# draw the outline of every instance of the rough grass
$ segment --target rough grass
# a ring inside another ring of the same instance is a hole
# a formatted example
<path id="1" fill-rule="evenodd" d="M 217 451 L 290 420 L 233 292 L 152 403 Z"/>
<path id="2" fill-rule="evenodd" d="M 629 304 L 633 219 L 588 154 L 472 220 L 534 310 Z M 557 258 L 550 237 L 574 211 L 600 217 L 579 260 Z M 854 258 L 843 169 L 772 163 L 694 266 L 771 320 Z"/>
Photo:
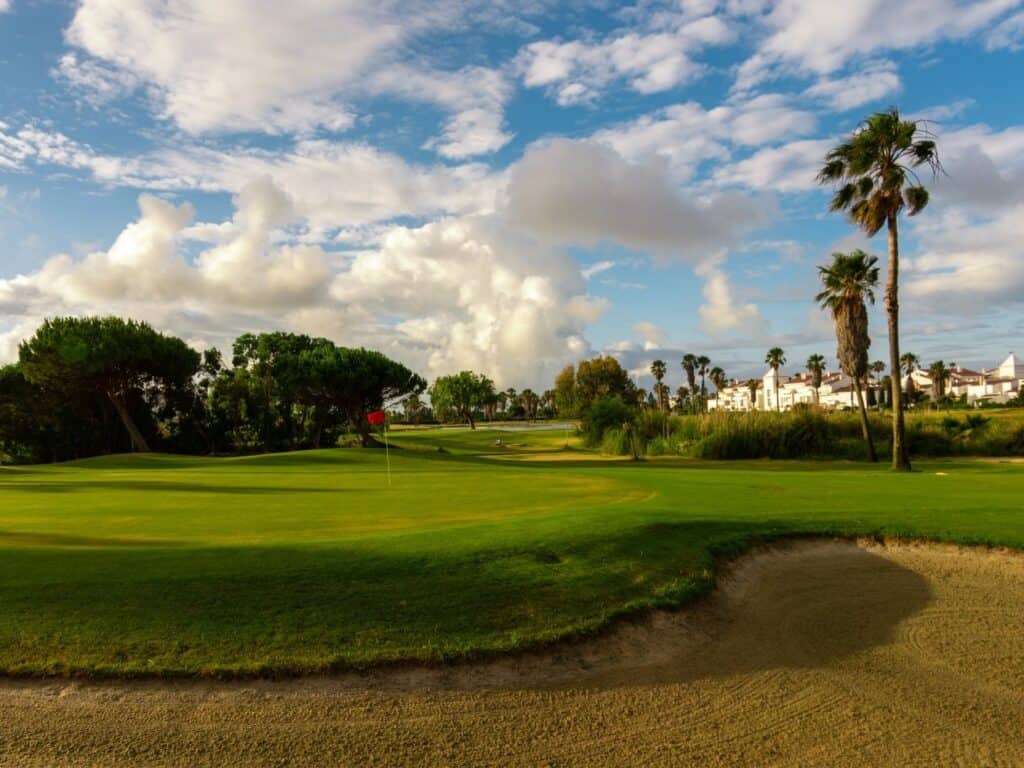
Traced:
<path id="1" fill-rule="evenodd" d="M 671 421 L 671 446 L 657 444 L 656 453 L 672 452 L 704 459 L 736 459 L 769 458 L 777 459 L 822 458 L 860 459 L 865 455 L 858 415 L 853 412 L 832 412 L 815 409 L 804 409 L 791 412 L 713 413 L 703 416 L 674 417 Z M 919 457 L 1006 456 L 1024 456 L 1024 410 L 974 412 L 916 412 L 907 415 L 907 438 L 912 455 Z M 891 426 L 888 414 L 869 413 L 869 423 L 880 457 L 890 450 Z M 649 438 L 662 432 L 659 427 L 647 429 Z"/>
<path id="2" fill-rule="evenodd" d="M 655 606 L 676 606 L 707 592 L 713 580 L 714 557 L 773 537 L 821 534 L 896 536 L 1024 547 L 1024 465 L 998 462 L 921 463 L 911 476 L 847 462 L 703 462 L 674 458 L 637 462 L 603 460 L 560 432 L 451 431 L 394 434 L 391 487 L 387 486 L 383 450 L 338 449 L 236 459 L 204 459 L 157 456 L 112 457 L 56 466 L 0 469 L 0 669 L 9 674 L 158 675 L 294 674 L 393 661 L 437 661 L 507 651 L 593 631 L 617 616 Z"/>

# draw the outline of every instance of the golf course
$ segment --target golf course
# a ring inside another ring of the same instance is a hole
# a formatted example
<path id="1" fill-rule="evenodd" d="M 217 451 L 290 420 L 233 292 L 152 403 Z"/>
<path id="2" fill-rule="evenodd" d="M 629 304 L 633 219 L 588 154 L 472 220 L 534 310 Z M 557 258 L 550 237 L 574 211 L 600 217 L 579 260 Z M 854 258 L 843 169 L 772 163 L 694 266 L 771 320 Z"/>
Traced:
<path id="1" fill-rule="evenodd" d="M 911 475 L 853 462 L 705 462 L 674 457 L 636 462 L 586 451 L 564 430 L 523 431 L 427 429 L 392 433 L 392 450 L 341 448 L 228 458 L 116 455 L 60 464 L 0 468 L 0 668 L 7 676 L 146 677 L 244 677 L 336 672 L 402 662 L 465 662 L 593 635 L 619 618 L 688 605 L 711 593 L 720 564 L 759 543 L 802 537 L 870 537 L 1024 549 L 1024 465 L 1010 460 L 919 461 Z"/>

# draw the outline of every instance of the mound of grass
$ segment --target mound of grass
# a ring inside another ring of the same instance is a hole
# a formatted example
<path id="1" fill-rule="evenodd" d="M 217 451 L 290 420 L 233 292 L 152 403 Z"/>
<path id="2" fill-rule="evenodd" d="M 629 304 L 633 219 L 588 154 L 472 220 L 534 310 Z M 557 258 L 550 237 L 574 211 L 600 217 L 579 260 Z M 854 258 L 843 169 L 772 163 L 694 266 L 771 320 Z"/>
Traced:
<path id="1" fill-rule="evenodd" d="M 883 535 L 1024 547 L 1024 465 L 995 462 L 924 464 L 910 476 L 850 463 L 778 462 L 613 461 L 565 449 L 565 434 L 529 433 L 511 438 L 529 447 L 498 447 L 510 439 L 505 431 L 396 433 L 391 486 L 386 485 L 384 450 L 341 449 L 229 459 L 146 456 L 112 457 L 65 465 L 0 469 L 0 669 L 9 674 L 174 675 L 286 674 L 337 669 L 397 660 L 444 660 L 504 652 L 593 631 L 617 616 L 654 606 L 676 606 L 705 593 L 712 584 L 715 556 L 738 551 L 756 540 L 810 534 Z"/>

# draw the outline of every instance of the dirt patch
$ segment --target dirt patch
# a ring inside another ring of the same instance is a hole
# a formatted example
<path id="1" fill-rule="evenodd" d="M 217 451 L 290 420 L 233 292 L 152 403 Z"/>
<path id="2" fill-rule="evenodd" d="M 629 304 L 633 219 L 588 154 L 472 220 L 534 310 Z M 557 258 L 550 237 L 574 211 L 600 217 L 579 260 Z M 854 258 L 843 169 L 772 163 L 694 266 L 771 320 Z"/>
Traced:
<path id="1" fill-rule="evenodd" d="M 1024 765 L 1024 557 L 1013 553 L 926 546 L 806 542 L 760 551 L 733 564 L 711 601 L 689 611 L 656 614 L 643 623 L 623 625 L 597 640 L 519 658 L 446 669 L 416 669 L 293 681 L 96 683 L 7 681 L 0 684 L 0 766 L 305 765 L 752 766 L 968 766 Z"/>

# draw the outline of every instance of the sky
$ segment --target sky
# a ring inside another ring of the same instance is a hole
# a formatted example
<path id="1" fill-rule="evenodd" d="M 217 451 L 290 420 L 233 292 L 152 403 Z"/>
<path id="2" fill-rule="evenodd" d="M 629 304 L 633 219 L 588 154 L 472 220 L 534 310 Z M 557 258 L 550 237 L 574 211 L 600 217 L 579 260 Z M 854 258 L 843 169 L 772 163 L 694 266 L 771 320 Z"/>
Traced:
<path id="1" fill-rule="evenodd" d="M 922 358 L 973 367 L 996 365 L 1010 350 L 1024 354 L 1024 0 L 847 0 L 639 0 L 635 3 L 513 0 L 218 0 L 0 0 L 0 363 L 17 359 L 17 346 L 49 315 L 114 314 L 139 318 L 200 348 L 225 348 L 242 332 L 283 329 L 383 351 L 430 377 L 469 368 L 489 374 L 499 386 L 547 388 L 560 367 L 599 353 L 615 354 L 648 387 L 651 360 L 665 359 L 672 388 L 682 383 L 681 355 L 706 354 L 731 377 L 761 376 L 766 349 L 782 346 L 792 374 L 815 352 L 835 363 L 832 321 L 814 304 L 818 268 L 833 252 L 864 248 L 885 260 L 885 235 L 868 241 L 840 215 L 828 213 L 829 192 L 814 179 L 826 151 L 873 112 L 895 105 L 937 134 L 944 175 L 923 175 L 933 201 L 919 216 L 902 220 L 902 348 Z M 888 359 L 882 296 L 872 312 L 872 359 Z"/>

